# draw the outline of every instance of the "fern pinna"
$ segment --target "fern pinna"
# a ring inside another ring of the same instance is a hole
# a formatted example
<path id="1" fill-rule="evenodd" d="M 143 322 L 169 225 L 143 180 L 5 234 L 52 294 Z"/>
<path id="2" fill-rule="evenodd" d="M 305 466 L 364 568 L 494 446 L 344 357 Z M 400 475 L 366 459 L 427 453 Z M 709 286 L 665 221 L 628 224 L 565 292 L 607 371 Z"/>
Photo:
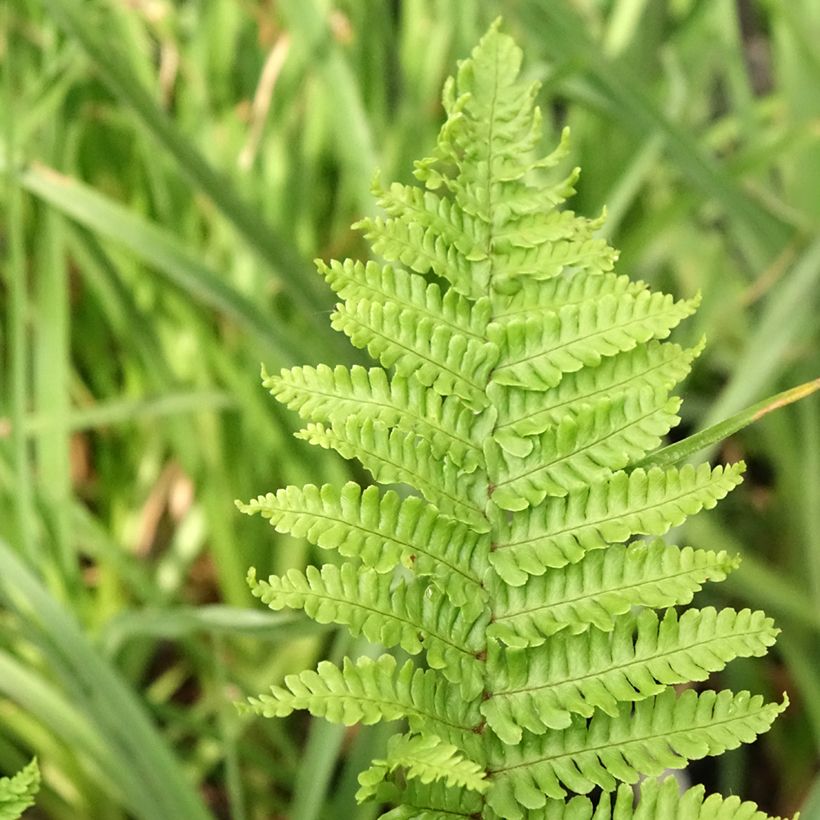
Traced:
<path id="1" fill-rule="evenodd" d="M 360 776 L 360 796 L 392 806 L 385 818 L 597 818 L 763 818 L 753 805 L 692 789 L 680 796 L 674 781 L 654 779 L 670 768 L 750 742 L 786 707 L 754 695 L 679 686 L 706 679 L 736 657 L 763 655 L 777 636 L 772 621 L 758 610 L 679 609 L 708 581 L 721 581 L 736 565 L 728 554 L 663 543 L 658 536 L 723 497 L 740 482 L 744 466 L 637 467 L 678 421 L 679 399 L 669 396 L 700 350 L 662 341 L 697 306 L 612 273 L 616 253 L 596 233 L 599 223 L 558 208 L 573 191 L 576 171 L 556 184 L 540 179 L 566 155 L 566 139 L 547 157 L 534 156 L 542 136 L 536 85 L 518 81 L 521 51 L 495 24 L 444 88 L 445 121 L 432 156 L 415 163 L 420 187 L 395 184 L 376 192 L 384 215 L 357 224 L 385 263 L 319 262 L 319 269 L 341 300 L 331 324 L 377 360 L 381 367 L 297 367 L 264 379 L 273 395 L 306 419 L 300 438 L 360 461 L 378 483 L 414 488 L 418 493 L 360 485 L 287 487 L 240 507 L 347 560 L 260 580 L 250 576 L 253 593 L 273 609 L 302 608 L 308 616 L 425 660 L 362 657 L 296 674 L 249 703 L 262 715 L 283 717 L 300 708 L 344 725 L 405 718 L 409 730 L 392 736 L 384 755 Z M 635 804 L 630 786 L 645 776 Z M 599 789 L 595 804 L 584 795 Z"/>

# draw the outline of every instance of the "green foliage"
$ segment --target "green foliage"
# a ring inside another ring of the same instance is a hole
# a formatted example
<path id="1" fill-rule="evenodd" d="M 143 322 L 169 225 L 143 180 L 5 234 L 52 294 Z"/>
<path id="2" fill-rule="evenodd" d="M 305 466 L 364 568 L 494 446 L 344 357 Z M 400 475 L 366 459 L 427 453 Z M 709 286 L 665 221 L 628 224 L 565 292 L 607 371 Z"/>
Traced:
<path id="1" fill-rule="evenodd" d="M 373 642 L 423 658 L 427 669 L 384 656 L 322 663 L 249 702 L 252 711 L 282 717 L 299 708 L 342 724 L 407 718 L 412 733 L 392 736 L 385 755 L 360 777 L 360 799 L 376 796 L 397 806 L 386 817 L 442 817 L 450 813 L 486 818 L 591 817 L 591 803 L 572 795 L 604 790 L 594 817 L 746 817 L 755 810 L 693 790 L 679 797 L 670 783 L 648 780 L 636 809 L 623 786 L 755 740 L 786 706 L 750 694 L 674 687 L 706 680 L 736 658 L 764 655 L 778 632 L 762 611 L 706 608 L 677 611 L 708 581 L 721 581 L 737 564 L 727 553 L 680 547 L 659 540 L 627 542 L 635 535 L 659 536 L 704 508 L 711 508 L 740 482 L 744 465 L 637 468 L 678 421 L 679 399 L 670 395 L 699 351 L 661 341 L 697 306 L 698 298 L 679 301 L 610 272 L 617 254 L 596 233 L 602 224 L 557 208 L 572 193 L 577 171 L 551 185 L 542 179 L 566 155 L 566 134 L 556 151 L 540 159 L 541 117 L 534 101 L 538 86 L 518 80 L 522 52 L 495 24 L 444 88 L 446 119 L 432 156 L 416 163 L 415 174 L 424 187 L 394 184 L 376 192 L 383 214 L 357 224 L 385 263 L 319 262 L 320 269 L 341 300 L 331 323 L 381 364 L 382 368 L 298 367 L 264 379 L 272 393 L 308 421 L 297 437 L 359 461 L 379 484 L 402 484 L 421 495 L 348 485 L 289 487 L 240 507 L 265 516 L 281 532 L 301 536 L 350 560 L 250 582 L 253 593 L 273 609 L 296 608 L 320 623 L 337 623 Z"/>
<path id="2" fill-rule="evenodd" d="M 21 816 L 25 809 L 33 805 L 40 785 L 40 774 L 36 759 L 33 759 L 29 764 L 14 776 L 0 778 L 0 820 L 15 820 Z"/>

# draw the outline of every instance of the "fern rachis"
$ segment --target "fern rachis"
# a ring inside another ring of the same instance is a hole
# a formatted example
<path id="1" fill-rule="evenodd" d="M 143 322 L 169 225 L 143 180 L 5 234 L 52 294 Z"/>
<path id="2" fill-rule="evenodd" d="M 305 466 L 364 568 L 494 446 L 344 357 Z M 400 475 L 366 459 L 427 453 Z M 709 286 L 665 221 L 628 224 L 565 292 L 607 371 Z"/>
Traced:
<path id="1" fill-rule="evenodd" d="M 307 669 L 249 702 L 251 710 L 282 718 L 298 708 L 342 724 L 406 718 L 410 732 L 393 736 L 383 756 L 361 775 L 361 796 L 392 805 L 388 818 L 591 818 L 594 806 L 583 794 L 601 788 L 594 818 L 763 818 L 752 806 L 653 780 L 665 770 L 752 741 L 786 707 L 743 692 L 675 691 L 678 684 L 705 680 L 735 658 L 763 655 L 778 632 L 762 611 L 684 609 L 704 583 L 723 580 L 737 562 L 724 553 L 667 544 L 658 538 L 689 516 L 712 507 L 741 481 L 743 466 L 636 467 L 676 423 L 679 400 L 670 394 L 699 352 L 663 340 L 697 305 L 697 299 L 678 301 L 611 272 L 617 254 L 593 234 L 600 223 L 557 208 L 572 193 L 577 171 L 551 185 L 541 178 L 567 154 L 566 137 L 547 158 L 534 157 L 542 131 L 535 86 L 518 81 L 521 52 L 495 24 L 444 88 L 446 119 L 433 155 L 415 164 L 420 186 L 394 184 L 375 190 L 384 215 L 357 224 L 386 264 L 330 261 L 317 266 L 341 299 L 331 323 L 379 362 L 377 368 L 301 367 L 265 377 L 265 386 L 307 422 L 299 438 L 362 462 L 379 484 L 404 484 L 418 495 L 355 485 L 290 487 L 239 506 L 268 518 L 278 531 L 304 538 L 346 560 L 262 580 L 249 576 L 253 593 L 274 609 L 300 608 L 317 621 L 340 624 L 384 647 L 399 647 L 414 657 L 400 666 L 390 653 Z M 646 776 L 637 802 L 623 786 Z"/>

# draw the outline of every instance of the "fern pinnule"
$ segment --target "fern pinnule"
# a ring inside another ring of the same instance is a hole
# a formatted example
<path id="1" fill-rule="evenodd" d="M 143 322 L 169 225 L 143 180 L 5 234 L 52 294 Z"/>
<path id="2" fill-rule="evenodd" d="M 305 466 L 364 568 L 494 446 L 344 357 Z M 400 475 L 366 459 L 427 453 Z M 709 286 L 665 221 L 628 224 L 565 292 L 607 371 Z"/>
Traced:
<path id="1" fill-rule="evenodd" d="M 603 550 L 591 552 L 580 561 L 537 575 L 527 576 L 524 585 L 516 586 L 499 579 L 492 585 L 491 594 L 495 604 L 493 621 L 488 628 L 488 634 L 509 646 L 540 646 L 552 635 L 565 629 L 574 633 L 582 632 L 592 626 L 605 631 L 612 630 L 619 621 L 618 616 L 626 615 L 634 607 L 664 608 L 688 603 L 707 581 L 720 582 L 737 567 L 739 561 L 726 553 L 671 546 L 657 539 L 651 542 L 639 541 L 626 546 L 614 544 Z"/>
<path id="2" fill-rule="evenodd" d="M 426 388 L 415 379 L 395 375 L 391 378 L 384 369 L 355 366 L 349 369 L 340 365 L 332 369 L 324 365 L 316 367 L 297 367 L 282 371 L 278 376 L 264 376 L 263 385 L 280 401 L 309 421 L 336 421 L 355 416 L 363 420 L 368 418 L 418 435 L 429 443 L 434 457 L 441 460 L 446 454 L 450 460 L 467 472 L 474 470 L 481 461 L 481 442 L 492 429 L 493 416 L 487 412 L 483 414 L 484 425 L 473 411 L 455 396 L 442 397 Z"/>
<path id="3" fill-rule="evenodd" d="M 753 806 L 692 790 L 679 796 L 673 781 L 644 780 L 636 805 L 628 784 L 755 739 L 786 706 L 746 692 L 677 690 L 682 683 L 707 681 L 735 658 L 762 655 L 778 632 L 763 612 L 706 607 L 683 610 L 705 583 L 722 581 L 738 562 L 726 553 L 666 543 L 659 536 L 725 497 L 741 481 L 744 464 L 639 467 L 678 422 L 680 399 L 672 395 L 701 349 L 665 340 L 697 306 L 698 297 L 678 300 L 612 271 L 618 254 L 597 233 L 602 221 L 557 208 L 574 192 L 577 168 L 555 181 L 544 177 L 568 155 L 567 132 L 554 152 L 541 156 L 537 85 L 520 81 L 521 52 L 495 23 L 444 89 L 446 119 L 432 154 L 414 166 L 419 185 L 374 186 L 382 214 L 356 224 L 385 262 L 319 261 L 318 268 L 340 300 L 331 324 L 368 352 L 378 367 L 294 367 L 263 379 L 271 393 L 306 420 L 297 437 L 360 462 L 382 488 L 357 484 L 287 487 L 239 507 L 266 517 L 277 530 L 339 554 L 324 565 L 251 582 L 252 593 L 274 609 L 293 608 L 412 657 L 399 664 L 392 654 L 326 663 L 287 678 L 247 705 L 260 714 L 283 717 L 298 709 L 344 724 L 405 719 L 410 731 L 392 735 L 384 755 L 361 775 L 359 797 L 391 805 L 384 818 L 480 818 L 490 820 L 644 820 L 744 820 L 763 817 Z M 583 795 L 600 789 L 597 805 Z"/>
<path id="4" fill-rule="evenodd" d="M 495 546 L 488 559 L 507 585 L 520 586 L 531 575 L 542 575 L 549 569 L 557 569 L 579 560 L 590 550 L 606 548 L 610 544 L 624 542 L 634 535 L 662 535 L 702 509 L 710 509 L 740 483 L 745 465 L 740 462 L 730 466 L 686 465 L 681 468 L 637 468 L 629 472 L 619 471 L 607 479 L 584 486 L 534 507 L 525 515 L 513 515 L 500 521 Z"/>
<path id="5" fill-rule="evenodd" d="M 589 722 L 576 717 L 569 728 L 539 735 L 527 733 L 519 745 L 507 745 L 497 738 L 490 749 L 489 774 L 493 787 L 488 794 L 488 802 L 501 817 L 518 820 L 524 817 L 523 808 L 536 809 L 546 806 L 549 799 L 563 800 L 569 791 L 584 794 L 598 787 L 611 792 L 620 780 L 633 784 L 641 775 L 658 776 L 668 768 L 681 768 L 688 761 L 722 753 L 754 740 L 758 734 L 765 732 L 789 703 L 785 695 L 782 703 L 765 703 L 763 698 L 745 691 L 738 693 L 688 690 L 679 696 L 670 688 L 658 695 L 636 703 L 632 709 L 622 708 L 615 718 L 598 711 Z"/>

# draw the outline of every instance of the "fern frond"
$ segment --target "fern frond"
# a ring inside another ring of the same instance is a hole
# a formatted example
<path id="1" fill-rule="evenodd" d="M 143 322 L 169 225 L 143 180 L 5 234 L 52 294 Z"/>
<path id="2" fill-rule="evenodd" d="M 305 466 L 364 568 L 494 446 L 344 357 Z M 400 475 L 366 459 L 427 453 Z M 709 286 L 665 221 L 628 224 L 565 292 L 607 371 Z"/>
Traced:
<path id="1" fill-rule="evenodd" d="M 362 657 L 355 661 L 345 658 L 341 669 L 333 663 L 321 661 L 316 669 L 286 676 L 283 686 L 272 686 L 270 692 L 248 699 L 249 709 L 266 717 L 284 717 L 296 710 L 308 710 L 312 715 L 349 726 L 358 723 L 368 724 L 407 718 L 413 731 L 427 731 L 463 748 L 471 740 L 477 740 L 471 730 L 481 720 L 476 706 L 462 697 L 457 687 L 432 670 L 422 670 L 409 661 L 398 667 L 394 656 L 385 654 L 376 659 Z"/>
<path id="2" fill-rule="evenodd" d="M 485 807 L 481 795 L 462 787 L 454 787 L 440 781 L 422 785 L 418 781 L 408 780 L 401 788 L 395 787 L 390 795 L 390 802 L 397 803 L 396 807 L 380 816 L 378 820 L 450 820 L 480 816 Z"/>
<path id="3" fill-rule="evenodd" d="M 508 453 L 492 439 L 485 446 L 485 456 L 493 486 L 493 502 L 504 510 L 517 511 L 540 504 L 547 496 L 566 496 L 568 492 L 603 479 L 656 448 L 665 434 L 678 423 L 679 399 L 667 399 L 665 391 L 646 389 L 640 392 L 612 400 L 606 399 L 580 411 L 576 418 L 568 417 L 536 439 L 531 439 L 532 449 L 522 457 Z"/>
<path id="4" fill-rule="evenodd" d="M 303 609 L 308 616 L 320 623 L 334 623 L 346 626 L 353 635 L 363 635 L 370 641 L 387 647 L 400 646 L 412 656 L 424 651 L 430 668 L 439 669 L 452 683 L 460 683 L 471 696 L 481 689 L 482 681 L 477 656 L 483 648 L 483 632 L 486 626 L 486 615 L 466 617 L 465 610 L 452 606 L 446 597 L 433 587 L 419 582 L 394 581 L 391 576 L 357 568 L 348 562 L 339 566 L 327 564 L 318 569 L 309 565 L 304 574 L 292 568 L 285 576 L 270 576 L 266 582 L 257 580 L 252 570 L 248 577 L 251 592 L 273 610 L 288 608 Z"/>
<path id="5" fill-rule="evenodd" d="M 570 276 L 556 277 L 543 282 L 531 279 L 522 279 L 517 291 L 500 299 L 501 304 L 493 314 L 494 320 L 505 324 L 511 321 L 540 318 L 547 313 L 554 313 L 567 306 L 574 305 L 609 296 L 618 298 L 624 295 L 635 296 L 648 288 L 643 281 L 633 281 L 627 275 L 595 274 L 583 271 Z M 533 215 L 547 225 L 567 223 L 574 226 L 576 216 L 570 211 L 553 211 L 547 214 Z M 517 236 L 520 225 L 511 230 Z"/>
<path id="6" fill-rule="evenodd" d="M 347 259 L 343 263 L 332 259 L 329 264 L 319 260 L 316 264 L 330 286 L 349 304 L 363 300 L 384 305 L 394 305 L 413 315 L 416 321 L 425 319 L 437 326 L 449 327 L 453 332 L 484 342 L 486 328 L 492 312 L 489 300 L 485 297 L 472 302 L 451 288 L 444 293 L 437 283 L 427 281 L 424 277 L 387 265 L 383 266 L 371 261 L 364 263 Z"/>
<path id="7" fill-rule="evenodd" d="M 583 405 L 592 404 L 606 397 L 611 398 L 643 389 L 669 390 L 686 377 L 694 359 L 700 352 L 702 344 L 688 350 L 671 343 L 651 342 L 629 352 L 605 359 L 596 367 L 583 369 L 574 373 L 565 375 L 557 387 L 545 393 L 491 384 L 488 388 L 488 397 L 498 412 L 498 420 L 493 434 L 496 441 L 512 452 L 521 438 L 543 433 L 549 426 L 557 424 L 566 416 L 576 416 Z"/>
<path id="8" fill-rule="evenodd" d="M 627 784 L 621 784 L 618 788 L 613 802 L 609 793 L 604 792 L 599 798 L 596 806 L 587 798 L 578 795 L 566 803 L 550 800 L 543 809 L 524 812 L 524 820 L 786 820 L 768 816 L 752 802 L 742 802 L 736 795 L 725 799 L 716 793 L 706 797 L 703 785 L 696 785 L 681 794 L 679 782 L 673 776 L 663 779 L 647 778 L 640 783 L 638 800 L 635 805 L 635 790 Z M 411 815 L 396 815 L 401 818 Z"/>
<path id="9" fill-rule="evenodd" d="M 340 488 L 331 485 L 298 487 L 290 486 L 239 506 L 242 511 L 251 514 L 260 513 L 280 532 L 304 538 L 323 549 L 335 549 L 346 558 L 359 558 L 364 565 L 382 573 L 389 572 L 399 565 L 411 568 L 419 575 L 432 575 L 456 606 L 483 605 L 487 595 L 480 581 L 487 563 L 489 538 L 454 520 L 446 517 L 417 497 L 402 498 L 394 491 L 380 492 L 376 485 L 363 489 L 352 481 Z"/>
<path id="10" fill-rule="evenodd" d="M 382 760 L 375 760 L 370 768 L 359 775 L 360 788 L 355 796 L 360 803 L 375 795 L 379 786 L 388 774 L 401 768 L 407 778 L 416 779 L 425 784 L 440 780 L 451 786 L 460 787 L 479 793 L 485 792 L 489 786 L 483 768 L 480 764 L 465 757 L 457 747 L 429 734 L 407 734 L 390 737 L 386 758 Z"/>
<path id="11" fill-rule="evenodd" d="M 640 541 L 627 546 L 616 545 L 588 554 L 580 562 L 536 576 L 531 576 L 523 586 L 518 587 L 497 583 L 490 589 L 494 604 L 493 621 L 488 628 L 488 634 L 512 647 L 540 646 L 552 635 L 563 630 L 580 633 L 592 626 L 604 631 L 613 629 L 616 617 L 628 612 L 635 606 L 662 608 L 689 603 L 706 581 L 722 581 L 740 562 L 726 553 L 670 546 L 661 541 L 646 542 Z"/>
<path id="12" fill-rule="evenodd" d="M 0 819 L 5 820 L 15 820 L 22 815 L 25 810 L 34 804 L 36 795 L 40 787 L 40 772 L 36 757 L 31 762 L 13 776 L 0 778 Z"/>
<path id="13" fill-rule="evenodd" d="M 439 460 L 446 454 L 452 461 L 466 471 L 471 471 L 484 462 L 481 444 L 492 429 L 494 414 L 486 411 L 477 415 L 453 395 L 445 398 L 426 388 L 415 379 L 395 375 L 391 379 L 383 369 L 355 366 L 349 369 L 340 365 L 332 368 L 320 364 L 315 368 L 306 366 L 283 369 L 278 376 L 266 376 L 262 383 L 278 400 L 310 421 L 337 421 L 352 416 L 372 420 L 416 434 L 429 442 L 433 456 Z"/>
<path id="14" fill-rule="evenodd" d="M 391 303 L 385 305 L 360 299 L 353 305 L 341 305 L 331 317 L 332 327 L 345 333 L 355 347 L 364 348 L 386 368 L 393 367 L 399 375 L 414 377 L 443 396 L 456 394 L 477 411 L 486 406 L 485 387 L 487 379 L 498 358 L 498 350 L 495 344 L 467 337 L 429 319 L 419 319 L 414 312 L 402 309 L 399 305 Z"/>
<path id="15" fill-rule="evenodd" d="M 487 250 L 488 232 L 486 226 L 463 211 L 457 203 L 427 191 L 394 183 L 388 190 L 379 192 L 378 202 L 390 217 L 366 218 L 356 223 L 353 227 L 364 232 L 374 251 L 389 261 L 401 262 L 418 273 L 426 273 L 431 270 L 452 284 L 453 293 L 477 298 L 486 292 L 490 268 Z"/>
<path id="16" fill-rule="evenodd" d="M 370 487 L 288 487 L 239 507 L 266 516 L 275 527 L 355 561 L 251 582 L 254 594 L 274 608 L 298 607 L 320 623 L 338 623 L 371 641 L 420 657 L 399 666 L 389 654 L 299 673 L 251 703 L 262 714 L 285 715 L 297 708 L 346 723 L 406 718 L 411 734 L 392 736 L 386 757 L 362 775 L 359 795 L 397 806 L 384 816 L 393 820 L 630 820 L 749 820 L 755 808 L 648 783 L 634 808 L 628 787 L 594 805 L 582 795 L 598 787 L 606 791 L 754 739 L 784 707 L 745 693 L 674 691 L 673 686 L 707 677 L 735 658 L 764 654 L 777 632 L 763 612 L 705 609 L 676 613 L 708 581 L 720 581 L 738 565 L 728 554 L 629 539 L 663 534 L 688 516 L 712 507 L 740 482 L 744 465 L 645 469 L 638 466 L 678 421 L 679 400 L 670 396 L 701 350 L 663 341 L 699 300 L 677 300 L 611 272 L 618 253 L 599 235 L 606 212 L 594 220 L 557 208 L 574 192 L 578 167 L 541 178 L 568 158 L 567 131 L 553 153 L 539 158 L 542 118 L 535 101 L 539 86 L 520 79 L 521 50 L 494 24 L 443 90 L 446 119 L 431 155 L 415 164 L 422 186 L 376 183 L 381 215 L 357 223 L 384 262 L 318 262 L 318 267 L 342 301 L 331 322 L 382 367 L 302 367 L 265 378 L 269 390 L 307 421 L 298 437 L 360 461 L 379 484 L 403 484 L 416 495 Z"/>
<path id="17" fill-rule="evenodd" d="M 514 184 L 499 184 L 503 211 L 509 213 L 511 221 L 530 215 L 546 212 L 563 203 L 576 193 L 575 184 L 579 179 L 581 171 L 580 167 L 575 167 L 563 178 L 557 182 L 537 186 L 521 181 Z M 519 283 L 520 279 L 512 283 L 502 272 L 493 280 L 500 279 L 504 286 Z M 618 255 L 613 249 L 612 256 L 613 262 Z M 535 277 L 542 281 L 547 277 Z"/>
<path id="18" fill-rule="evenodd" d="M 609 295 L 566 306 L 557 311 L 532 319 L 517 319 L 502 323 L 497 322 L 488 326 L 488 338 L 499 347 L 501 355 L 491 377 L 494 383 L 535 390 L 546 390 L 559 384 L 564 374 L 598 365 L 604 357 L 627 351 L 651 339 L 665 338 L 676 325 L 696 309 L 697 300 L 678 301 L 666 294 L 643 291 L 636 294 Z"/>
<path id="19" fill-rule="evenodd" d="M 605 273 L 613 269 L 617 254 L 603 238 L 591 238 L 579 241 L 578 239 L 545 244 L 511 254 L 499 284 L 508 280 L 515 281 L 529 277 L 539 280 L 544 280 L 556 277 L 568 269 L 575 271 L 586 271 L 597 274 Z M 579 355 L 577 347 L 571 354 Z"/>
<path id="20" fill-rule="evenodd" d="M 499 524 L 500 530 L 490 560 L 494 568 L 507 583 L 519 587 L 531 575 L 543 575 L 547 568 L 559 568 L 579 560 L 587 551 L 626 541 L 634 535 L 661 535 L 703 509 L 710 509 L 741 482 L 746 464 L 739 462 L 733 465 L 713 467 L 705 463 L 696 467 L 636 469 L 630 473 L 618 472 L 608 479 L 571 492 L 562 498 L 552 498 Z"/>
<path id="21" fill-rule="evenodd" d="M 385 484 L 407 484 L 419 490 L 425 498 L 446 514 L 472 526 L 478 532 L 488 532 L 489 525 L 478 501 L 481 495 L 481 483 L 477 474 L 464 475 L 452 462 L 436 460 L 428 442 L 411 433 L 389 428 L 377 421 L 349 417 L 346 421 L 334 423 L 329 429 L 320 424 L 310 424 L 296 436 L 318 446 L 334 449 L 345 458 L 357 458 L 378 482 Z"/>
<path id="22" fill-rule="evenodd" d="M 632 710 L 623 709 L 617 718 L 597 712 L 589 723 L 577 717 L 570 728 L 541 735 L 525 734 L 519 746 L 507 746 L 499 740 L 491 758 L 490 775 L 492 786 L 487 796 L 488 802 L 499 815 L 510 820 L 519 820 L 524 817 L 522 807 L 537 809 L 545 806 L 548 798 L 563 799 L 569 790 L 585 795 L 598 785 L 606 791 L 615 790 L 618 780 L 633 784 L 642 775 L 657 776 L 667 768 L 683 768 L 687 762 L 732 749 L 766 731 L 788 702 L 764 704 L 762 697 L 743 693 L 686 690 L 679 698 L 668 688 L 656 697 L 636 703 Z"/>
<path id="23" fill-rule="evenodd" d="M 509 254 L 514 248 L 525 249 L 535 248 L 550 242 L 589 238 L 595 225 L 591 221 L 577 215 L 571 210 L 558 211 L 550 207 L 524 214 L 517 214 L 493 232 L 493 241 L 495 249 Z M 537 307 L 543 305 L 546 295 L 539 293 L 540 285 L 561 282 L 561 278 L 542 283 L 522 279 L 518 284 L 520 289 L 526 288 L 530 296 L 535 298 Z M 500 305 L 508 305 L 495 315 L 505 317 L 509 311 L 516 312 L 518 307 L 525 309 L 527 305 L 526 298 L 518 290 L 512 299 L 516 304 L 515 308 L 505 299 Z M 570 279 L 564 279 L 564 283 L 569 283 Z"/>
<path id="24" fill-rule="evenodd" d="M 573 714 L 591 718 L 596 708 L 616 718 L 621 704 L 638 701 L 660 693 L 667 685 L 704 680 L 736 657 L 762 656 L 778 635 L 772 620 L 759 611 L 725 609 L 718 611 L 711 607 L 702 610 L 688 609 L 679 619 L 675 610 L 667 610 L 662 620 L 650 609 L 637 615 L 620 617 L 611 631 L 593 629 L 578 635 L 564 633 L 553 638 L 542 650 L 499 650 L 488 657 L 488 673 L 493 694 L 480 705 L 490 728 L 506 743 L 519 743 L 524 730 L 537 734 L 570 726 Z"/>

